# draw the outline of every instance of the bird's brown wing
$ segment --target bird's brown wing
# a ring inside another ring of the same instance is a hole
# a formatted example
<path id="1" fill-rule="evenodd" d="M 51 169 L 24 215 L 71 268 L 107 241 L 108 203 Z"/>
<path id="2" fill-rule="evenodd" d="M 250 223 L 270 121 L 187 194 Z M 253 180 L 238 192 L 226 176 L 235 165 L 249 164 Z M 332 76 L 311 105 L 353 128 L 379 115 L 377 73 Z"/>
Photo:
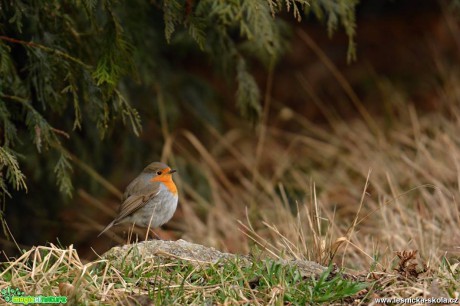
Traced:
<path id="1" fill-rule="evenodd" d="M 119 223 L 123 219 L 141 208 L 146 205 L 148 201 L 159 194 L 160 188 L 158 187 L 153 190 L 149 190 L 148 192 L 138 194 L 126 195 L 126 199 L 124 201 L 121 205 L 119 213 L 115 221 L 115 224 Z"/>

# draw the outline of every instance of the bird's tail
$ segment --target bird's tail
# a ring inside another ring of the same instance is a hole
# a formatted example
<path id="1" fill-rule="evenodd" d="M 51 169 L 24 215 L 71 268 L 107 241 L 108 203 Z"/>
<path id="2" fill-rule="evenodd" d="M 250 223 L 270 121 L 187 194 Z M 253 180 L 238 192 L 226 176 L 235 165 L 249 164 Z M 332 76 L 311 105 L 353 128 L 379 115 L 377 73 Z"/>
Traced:
<path id="1" fill-rule="evenodd" d="M 97 237 L 101 236 L 102 234 L 111 228 L 114 224 L 115 220 L 113 221 L 106 226 L 99 234 Z"/>

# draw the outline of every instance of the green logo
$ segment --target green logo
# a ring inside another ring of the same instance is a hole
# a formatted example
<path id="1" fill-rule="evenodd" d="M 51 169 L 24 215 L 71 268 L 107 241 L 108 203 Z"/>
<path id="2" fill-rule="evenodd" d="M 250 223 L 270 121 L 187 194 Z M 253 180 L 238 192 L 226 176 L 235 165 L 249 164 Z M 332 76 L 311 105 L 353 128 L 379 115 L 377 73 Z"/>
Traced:
<path id="1" fill-rule="evenodd" d="M 1 295 L 5 302 L 15 304 L 21 304 L 26 305 L 34 303 L 35 304 L 63 304 L 67 303 L 67 297 L 61 296 L 26 296 L 25 293 L 18 288 L 13 288 L 9 287 L 1 290 Z"/>

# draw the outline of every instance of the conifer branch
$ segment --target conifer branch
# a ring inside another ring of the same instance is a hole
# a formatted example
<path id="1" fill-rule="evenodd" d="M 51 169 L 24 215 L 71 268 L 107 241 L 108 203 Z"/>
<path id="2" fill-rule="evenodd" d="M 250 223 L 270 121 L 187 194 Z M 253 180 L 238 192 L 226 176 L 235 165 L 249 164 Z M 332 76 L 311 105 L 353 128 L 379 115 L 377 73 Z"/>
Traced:
<path id="1" fill-rule="evenodd" d="M 57 49 L 50 48 L 41 44 L 29 41 L 25 41 L 13 38 L 0 35 L 0 39 L 6 41 L 18 44 L 24 45 L 29 47 L 36 48 L 43 50 L 51 54 L 56 54 L 56 55 L 71 61 L 78 64 L 87 69 L 92 69 L 92 67 L 91 66 L 86 64 L 77 58 L 74 57 L 68 54 Z"/>

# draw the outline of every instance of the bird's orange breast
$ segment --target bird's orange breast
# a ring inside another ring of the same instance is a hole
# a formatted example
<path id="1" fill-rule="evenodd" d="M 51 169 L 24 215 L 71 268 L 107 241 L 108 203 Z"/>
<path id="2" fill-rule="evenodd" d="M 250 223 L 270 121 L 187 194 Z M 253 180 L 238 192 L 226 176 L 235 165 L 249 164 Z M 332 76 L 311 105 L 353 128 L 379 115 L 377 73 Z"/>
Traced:
<path id="1" fill-rule="evenodd" d="M 163 182 L 170 192 L 174 194 L 175 195 L 177 195 L 177 188 L 175 184 L 171 178 L 169 181 Z"/>
<path id="2" fill-rule="evenodd" d="M 163 183 L 168 189 L 169 191 L 175 195 L 177 195 L 177 188 L 172 178 L 172 175 L 170 174 L 165 174 L 167 175 L 162 175 L 152 178 L 152 181 L 157 182 Z"/>

